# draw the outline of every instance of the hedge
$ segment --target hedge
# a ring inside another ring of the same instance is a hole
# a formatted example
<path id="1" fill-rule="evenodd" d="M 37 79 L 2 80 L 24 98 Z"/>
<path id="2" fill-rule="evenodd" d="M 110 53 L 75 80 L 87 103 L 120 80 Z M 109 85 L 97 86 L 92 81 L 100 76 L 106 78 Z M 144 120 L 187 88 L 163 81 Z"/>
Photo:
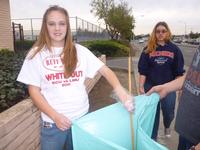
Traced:
<path id="1" fill-rule="evenodd" d="M 89 48 L 90 50 L 96 52 L 94 53 L 105 54 L 106 56 L 107 57 L 121 57 L 128 56 L 129 51 L 130 49 L 129 47 L 125 45 L 120 42 L 112 40 L 98 40 L 96 41 L 92 41 L 82 42 L 81 44 Z"/>
<path id="2" fill-rule="evenodd" d="M 25 85 L 16 81 L 17 76 L 20 70 L 25 56 L 25 52 L 24 51 L 20 53 L 16 53 L 4 49 L 0 51 L 0 83 L 1 81 L 0 90 L 0 112 L 10 107 L 18 102 L 23 99 L 27 97 L 27 90 Z"/>

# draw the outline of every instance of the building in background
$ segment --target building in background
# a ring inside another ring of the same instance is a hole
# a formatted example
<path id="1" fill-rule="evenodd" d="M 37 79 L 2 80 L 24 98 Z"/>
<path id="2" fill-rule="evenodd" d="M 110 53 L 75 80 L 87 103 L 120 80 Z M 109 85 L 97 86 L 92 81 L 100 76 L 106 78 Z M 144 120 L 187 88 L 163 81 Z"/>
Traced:
<path id="1" fill-rule="evenodd" d="M 9 0 L 0 0 L 0 49 L 7 49 L 11 50 L 15 49 L 13 47 L 13 36 L 11 24 L 10 7 L 10 5 Z"/>

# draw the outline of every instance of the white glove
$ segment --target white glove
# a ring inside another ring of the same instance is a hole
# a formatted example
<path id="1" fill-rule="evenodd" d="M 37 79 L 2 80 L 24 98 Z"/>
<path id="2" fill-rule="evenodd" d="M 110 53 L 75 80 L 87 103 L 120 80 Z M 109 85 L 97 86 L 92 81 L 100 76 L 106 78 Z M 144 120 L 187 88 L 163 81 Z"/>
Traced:
<path id="1" fill-rule="evenodd" d="M 123 106 L 130 112 L 134 112 L 135 108 L 135 102 L 134 97 L 127 92 L 128 91 L 124 89 L 124 88 L 120 86 L 118 87 L 117 87 L 111 95 L 111 97 L 117 100 L 118 101 L 122 102 Z"/>
<path id="2" fill-rule="evenodd" d="M 123 104 L 126 109 L 130 112 L 134 112 L 135 108 L 135 100 L 133 96 L 129 96 L 130 98 L 124 101 Z"/>

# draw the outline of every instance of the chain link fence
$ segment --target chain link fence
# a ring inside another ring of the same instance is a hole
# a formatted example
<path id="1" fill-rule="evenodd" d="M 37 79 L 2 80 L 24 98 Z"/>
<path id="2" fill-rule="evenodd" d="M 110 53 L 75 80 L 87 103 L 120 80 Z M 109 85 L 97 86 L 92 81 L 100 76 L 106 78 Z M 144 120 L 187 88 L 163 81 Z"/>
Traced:
<path id="1" fill-rule="evenodd" d="M 77 42 L 89 40 L 108 39 L 109 39 L 109 36 L 106 30 L 103 28 L 97 25 L 91 23 L 87 21 L 77 17 L 70 17 L 70 24 L 72 32 L 73 37 Z M 42 18 L 24 18 L 22 19 L 12 19 L 12 22 L 19 24 L 21 24 L 23 27 L 24 39 L 27 40 L 36 40 L 40 32 L 40 30 L 42 22 Z M 21 35 L 16 33 L 15 35 L 15 39 L 19 39 L 18 35 Z"/>

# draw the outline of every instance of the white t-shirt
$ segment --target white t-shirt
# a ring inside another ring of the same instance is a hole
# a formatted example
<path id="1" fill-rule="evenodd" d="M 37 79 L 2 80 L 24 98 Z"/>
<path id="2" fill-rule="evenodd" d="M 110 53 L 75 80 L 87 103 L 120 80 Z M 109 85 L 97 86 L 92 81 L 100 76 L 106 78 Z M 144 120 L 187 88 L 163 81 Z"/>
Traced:
<path id="1" fill-rule="evenodd" d="M 77 53 L 78 61 L 77 66 L 72 76 L 68 78 L 64 78 L 64 68 L 60 56 L 63 48 L 55 48 L 57 47 L 52 48 L 53 52 L 49 52 L 49 50 L 45 49 L 35 55 L 32 59 L 26 58 L 24 61 L 23 65 L 19 74 L 17 80 L 28 85 L 33 85 L 41 88 L 41 92 L 49 104 L 58 112 L 63 114 L 71 120 L 79 118 L 88 112 L 89 105 L 88 96 L 84 83 L 86 77 L 90 78 L 94 77 L 96 73 L 104 64 L 86 48 L 80 45 L 76 44 Z M 43 113 L 41 113 L 42 119 L 45 121 L 53 123 L 53 120 Z"/>

